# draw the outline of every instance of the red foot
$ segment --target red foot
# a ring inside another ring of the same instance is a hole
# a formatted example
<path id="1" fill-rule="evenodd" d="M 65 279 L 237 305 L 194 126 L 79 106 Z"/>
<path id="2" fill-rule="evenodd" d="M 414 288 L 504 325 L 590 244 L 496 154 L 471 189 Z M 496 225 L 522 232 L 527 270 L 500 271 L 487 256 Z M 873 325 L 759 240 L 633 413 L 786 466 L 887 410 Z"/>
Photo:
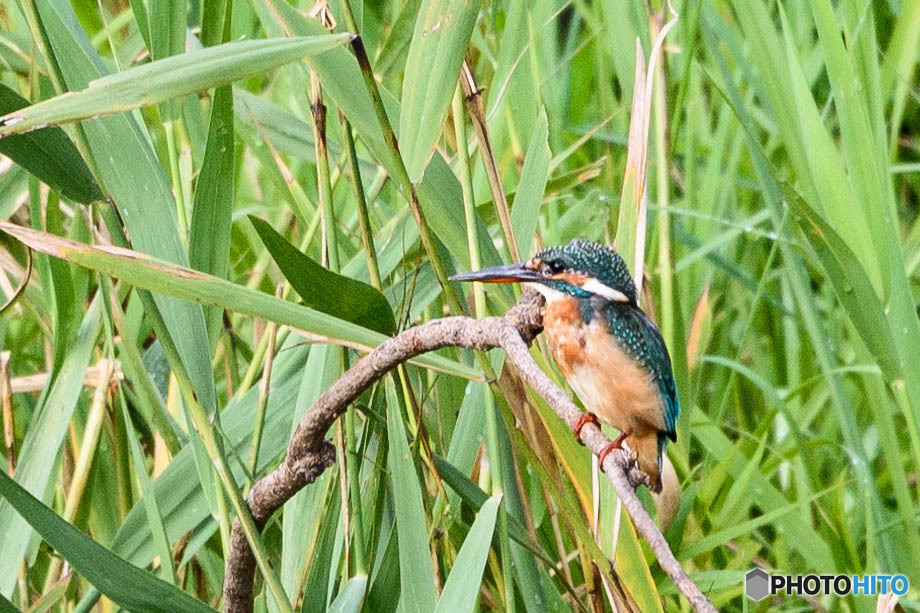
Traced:
<path id="1" fill-rule="evenodd" d="M 586 424 L 591 423 L 600 429 L 600 426 L 597 418 L 592 412 L 583 412 L 577 421 L 574 428 L 574 434 L 577 440 L 583 445 L 585 445 L 581 438 L 581 430 Z"/>
<path id="2" fill-rule="evenodd" d="M 604 461 L 609 453 L 615 449 L 620 449 L 624 440 L 628 436 L 628 432 L 622 432 L 617 438 L 608 445 L 602 449 L 598 456 L 598 466 L 603 470 Z"/>

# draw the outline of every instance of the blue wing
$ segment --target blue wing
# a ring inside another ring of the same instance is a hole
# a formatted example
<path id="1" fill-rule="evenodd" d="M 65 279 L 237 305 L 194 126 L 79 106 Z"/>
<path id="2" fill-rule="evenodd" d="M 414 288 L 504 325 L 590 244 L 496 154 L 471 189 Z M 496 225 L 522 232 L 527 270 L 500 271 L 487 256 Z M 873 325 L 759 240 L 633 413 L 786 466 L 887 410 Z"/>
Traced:
<path id="1" fill-rule="evenodd" d="M 642 311 L 636 309 L 642 330 L 642 336 L 649 347 L 651 356 L 655 356 L 651 364 L 645 364 L 655 375 L 656 381 L 664 402 L 666 434 L 672 441 L 676 441 L 676 423 L 680 413 L 680 404 L 675 381 L 673 375 L 669 352 L 657 327 Z"/>
<path id="2" fill-rule="evenodd" d="M 656 325 L 638 308 L 627 304 L 607 303 L 605 315 L 609 328 L 618 338 L 622 346 L 653 375 L 663 400 L 664 421 L 665 427 L 664 434 L 673 441 L 676 440 L 676 423 L 680 413 L 680 405 L 668 350 Z M 659 447 L 663 449 L 665 437 L 659 437 Z"/>

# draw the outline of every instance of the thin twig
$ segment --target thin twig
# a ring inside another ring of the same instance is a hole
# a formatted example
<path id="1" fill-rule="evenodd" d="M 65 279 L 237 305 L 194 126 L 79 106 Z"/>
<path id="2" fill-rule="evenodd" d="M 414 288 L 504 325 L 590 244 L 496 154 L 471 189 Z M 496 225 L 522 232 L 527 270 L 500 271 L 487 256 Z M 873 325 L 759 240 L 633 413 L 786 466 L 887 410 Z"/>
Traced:
<path id="1" fill-rule="evenodd" d="M 503 348 L 525 382 L 543 397 L 569 428 L 573 429 L 581 413 L 564 392 L 542 372 L 530 354 L 529 344 L 542 329 L 541 296 L 527 291 L 516 306 L 502 317 L 489 317 L 477 320 L 466 317 L 449 317 L 435 320 L 407 330 L 383 343 L 360 360 L 321 395 L 300 421 L 288 447 L 287 456 L 277 469 L 256 482 L 246 500 L 256 524 L 261 528 L 276 510 L 307 484 L 315 480 L 334 460 L 334 448 L 325 438 L 328 429 L 353 401 L 390 370 L 420 354 L 448 346 L 457 346 L 482 350 L 498 347 Z M 612 485 L 638 530 L 649 544 L 661 567 L 672 579 L 696 611 L 714 612 L 715 608 L 683 570 L 660 531 L 635 494 L 635 487 L 646 479 L 625 450 L 616 450 L 607 456 L 603 466 Z M 225 611 L 234 613 L 251 611 L 255 562 L 240 527 L 234 523 L 224 582 Z M 596 455 L 611 441 L 590 423 L 581 430 L 582 441 Z"/>
<path id="2" fill-rule="evenodd" d="M 476 83 L 474 74 L 467 58 L 463 63 L 460 82 L 464 92 L 467 108 L 472 121 L 484 167 L 493 196 L 493 200 L 507 244 L 509 255 L 513 261 L 521 261 L 522 255 L 517 244 L 511 221 L 510 211 L 495 156 L 490 140 L 481 91 Z M 466 146 L 465 142 L 457 145 Z"/>

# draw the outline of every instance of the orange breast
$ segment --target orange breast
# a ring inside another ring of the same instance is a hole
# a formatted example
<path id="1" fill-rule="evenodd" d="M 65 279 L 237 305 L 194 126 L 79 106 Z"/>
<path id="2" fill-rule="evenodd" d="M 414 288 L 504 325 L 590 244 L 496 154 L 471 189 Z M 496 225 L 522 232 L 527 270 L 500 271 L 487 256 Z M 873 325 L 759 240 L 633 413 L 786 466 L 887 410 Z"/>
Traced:
<path id="1" fill-rule="evenodd" d="M 622 349 L 601 322 L 583 323 L 576 298 L 553 301 L 546 309 L 544 325 L 557 365 L 586 408 L 604 421 L 623 431 L 639 434 L 664 429 L 664 414 L 661 397 L 652 375 Z"/>
<path id="2" fill-rule="evenodd" d="M 569 379 L 573 373 L 575 367 L 586 362 L 585 348 L 586 340 L 583 333 L 583 326 L 577 300 L 573 298 L 564 298 L 552 301 L 546 306 L 544 317 L 544 329 L 547 335 L 556 362 L 565 377 Z"/>

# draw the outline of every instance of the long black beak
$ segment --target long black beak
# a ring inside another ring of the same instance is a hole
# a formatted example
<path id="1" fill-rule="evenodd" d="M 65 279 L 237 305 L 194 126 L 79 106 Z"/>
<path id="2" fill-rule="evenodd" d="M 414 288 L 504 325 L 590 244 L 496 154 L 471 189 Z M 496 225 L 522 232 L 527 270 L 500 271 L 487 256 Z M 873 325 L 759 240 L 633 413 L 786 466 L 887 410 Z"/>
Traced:
<path id="1" fill-rule="evenodd" d="M 454 281 L 475 281 L 497 283 L 528 282 L 540 282 L 544 280 L 542 276 L 537 272 L 528 268 L 522 263 L 492 267 L 472 272 L 458 274 L 451 276 L 449 280 Z"/>

